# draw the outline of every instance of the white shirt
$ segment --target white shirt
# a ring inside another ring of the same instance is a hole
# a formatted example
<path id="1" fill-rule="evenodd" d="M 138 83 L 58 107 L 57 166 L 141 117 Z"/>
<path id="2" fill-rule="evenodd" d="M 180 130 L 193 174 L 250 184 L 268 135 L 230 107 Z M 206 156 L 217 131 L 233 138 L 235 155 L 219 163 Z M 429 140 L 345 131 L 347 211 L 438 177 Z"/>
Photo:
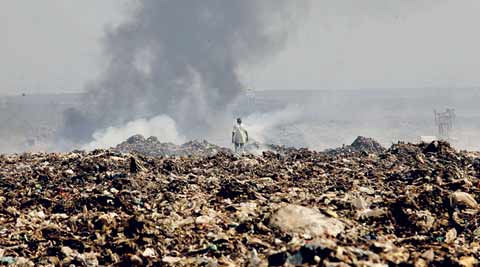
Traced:
<path id="1" fill-rule="evenodd" d="M 247 140 L 247 132 L 245 128 L 244 128 L 242 124 L 238 124 L 238 123 L 233 126 L 234 142 L 238 144 L 245 144 Z"/>

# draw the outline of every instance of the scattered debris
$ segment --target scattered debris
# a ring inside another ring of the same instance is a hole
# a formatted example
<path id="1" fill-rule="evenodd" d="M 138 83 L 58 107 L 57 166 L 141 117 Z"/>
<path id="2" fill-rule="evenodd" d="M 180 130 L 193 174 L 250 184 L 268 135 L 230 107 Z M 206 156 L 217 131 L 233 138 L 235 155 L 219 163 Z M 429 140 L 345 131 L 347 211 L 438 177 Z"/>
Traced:
<path id="1" fill-rule="evenodd" d="M 480 167 L 478 154 L 454 150 L 449 144 L 442 141 L 418 145 L 399 143 L 383 151 L 370 142 L 358 142 L 366 144 L 367 153 L 330 154 L 302 149 L 284 149 L 280 154 L 268 150 L 261 155 L 236 155 L 214 147 L 187 145 L 198 151 L 218 151 L 201 155 L 192 152 L 189 157 L 164 157 L 157 150 L 156 157 L 118 153 L 122 149 L 67 153 L 0 155 L 0 265 L 20 266 L 276 266 L 288 265 L 321 266 L 479 266 L 480 220 L 478 204 L 480 193 Z M 146 140 L 137 137 L 118 147 L 132 148 Z"/>

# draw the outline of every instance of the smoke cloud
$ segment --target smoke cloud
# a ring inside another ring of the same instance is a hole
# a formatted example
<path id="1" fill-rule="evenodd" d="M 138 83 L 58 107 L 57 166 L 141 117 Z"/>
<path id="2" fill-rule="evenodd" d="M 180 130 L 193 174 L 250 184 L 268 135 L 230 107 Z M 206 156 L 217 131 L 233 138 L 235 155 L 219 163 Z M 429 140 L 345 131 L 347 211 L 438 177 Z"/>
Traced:
<path id="1" fill-rule="evenodd" d="M 160 115 L 150 119 L 141 119 L 130 122 L 120 127 L 110 127 L 106 129 L 97 131 L 93 135 L 93 141 L 84 147 L 85 149 L 90 150 L 98 148 L 110 148 L 134 135 L 139 134 L 146 136 L 157 136 L 161 137 L 160 141 L 164 142 L 181 143 L 185 141 L 183 137 L 181 137 L 177 131 L 175 122 L 169 117 L 164 115 Z"/>
<path id="2" fill-rule="evenodd" d="M 274 143 L 286 145 L 293 145 L 294 142 L 301 143 L 303 138 L 299 138 L 301 133 L 297 132 L 297 135 L 294 135 L 295 140 L 291 140 L 293 136 L 281 136 L 282 128 L 295 124 L 306 119 L 307 112 L 300 105 L 292 105 L 278 110 L 267 112 L 258 112 L 251 114 L 245 118 L 247 128 L 251 137 L 252 135 L 256 142 L 257 141 L 261 143 L 268 143 L 266 144 Z"/>
<path id="3" fill-rule="evenodd" d="M 183 0 L 141 0 L 132 12 L 131 18 L 123 24 L 108 31 L 105 37 L 105 52 L 108 62 L 106 69 L 98 79 L 87 86 L 88 93 L 81 111 L 67 111 L 65 125 L 61 135 L 73 142 L 82 143 L 91 141 L 93 134 L 98 131 L 106 133 L 105 129 L 109 127 L 120 127 L 128 122 L 146 119 L 161 115 L 165 115 L 172 118 L 180 134 L 188 138 L 206 137 L 228 118 L 227 107 L 245 88 L 237 73 L 238 69 L 262 62 L 279 50 L 284 44 L 295 16 L 306 7 L 298 1 L 276 0 L 259 1 L 255 0 L 228 1 L 218 0 L 191 1 Z"/>

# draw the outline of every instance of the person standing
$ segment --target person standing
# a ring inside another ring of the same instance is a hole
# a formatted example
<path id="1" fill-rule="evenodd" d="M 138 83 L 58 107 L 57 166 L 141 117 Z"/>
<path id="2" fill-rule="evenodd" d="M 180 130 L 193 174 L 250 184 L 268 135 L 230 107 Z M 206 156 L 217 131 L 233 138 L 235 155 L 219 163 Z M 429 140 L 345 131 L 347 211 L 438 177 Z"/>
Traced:
<path id="1" fill-rule="evenodd" d="M 232 133 L 232 143 L 234 144 L 235 150 L 236 153 L 241 152 L 243 152 L 245 143 L 247 143 L 249 138 L 248 137 L 248 133 L 247 131 L 242 124 L 242 120 L 241 118 L 237 118 L 237 123 L 234 125 Z"/>

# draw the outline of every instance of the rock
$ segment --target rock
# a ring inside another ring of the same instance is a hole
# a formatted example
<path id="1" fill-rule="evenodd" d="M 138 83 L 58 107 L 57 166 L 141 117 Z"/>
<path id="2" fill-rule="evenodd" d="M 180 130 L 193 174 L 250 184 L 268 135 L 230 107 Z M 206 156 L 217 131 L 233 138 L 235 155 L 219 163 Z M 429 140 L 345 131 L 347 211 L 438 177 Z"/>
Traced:
<path id="1" fill-rule="evenodd" d="M 447 243 L 451 243 L 454 242 L 457 237 L 457 232 L 455 228 L 450 229 L 446 234 L 445 239 L 446 244 Z"/>
<path id="2" fill-rule="evenodd" d="M 157 256 L 157 254 L 154 249 L 150 248 L 146 248 L 143 252 L 142 255 L 143 257 L 148 258 L 153 258 Z"/>
<path id="3" fill-rule="evenodd" d="M 205 216 L 200 216 L 195 219 L 195 224 L 210 224 L 214 222 L 214 219 L 208 216 L 203 215 Z"/>
<path id="4" fill-rule="evenodd" d="M 99 266 L 99 263 L 97 257 L 95 253 L 89 252 L 91 253 L 78 254 L 75 258 L 75 260 L 79 262 L 83 267 L 94 267 Z"/>
<path id="5" fill-rule="evenodd" d="M 140 257 L 136 255 L 132 255 L 130 258 L 130 263 L 135 266 L 141 266 L 143 265 L 143 261 Z"/>
<path id="6" fill-rule="evenodd" d="M 454 192 L 450 197 L 450 205 L 453 207 L 457 207 L 455 206 L 461 205 L 476 209 L 477 207 L 478 209 L 478 204 L 476 200 L 469 194 L 465 192 L 461 192 L 457 191 L 458 192 Z"/>
<path id="7" fill-rule="evenodd" d="M 323 236 L 325 235 L 336 236 L 344 231 L 345 225 L 340 221 L 334 218 L 330 218 L 313 209 L 296 205 L 288 205 L 276 211 L 270 219 L 270 225 L 286 233 L 306 234 L 315 237 Z"/>
<path id="8" fill-rule="evenodd" d="M 170 264 L 175 264 L 183 260 L 181 259 L 183 258 L 178 257 L 166 256 L 162 258 L 162 262 Z"/>
<path id="9" fill-rule="evenodd" d="M 352 205 L 358 210 L 364 210 L 368 209 L 370 205 L 367 202 L 363 197 L 357 197 L 352 200 Z"/>
<path id="10" fill-rule="evenodd" d="M 63 257 L 68 257 L 72 256 L 74 252 L 71 248 L 67 246 L 63 246 L 62 248 L 61 246 L 61 253 L 65 256 Z"/>
<path id="11" fill-rule="evenodd" d="M 420 229 L 424 231 L 428 231 L 434 226 L 435 220 L 435 219 L 429 211 L 428 210 L 426 211 L 418 211 L 416 214 L 417 218 L 416 222 L 416 226 Z"/>
<path id="12" fill-rule="evenodd" d="M 428 261 L 433 261 L 434 259 L 434 253 L 433 249 L 430 249 L 421 254 L 422 258 L 423 258 Z"/>

